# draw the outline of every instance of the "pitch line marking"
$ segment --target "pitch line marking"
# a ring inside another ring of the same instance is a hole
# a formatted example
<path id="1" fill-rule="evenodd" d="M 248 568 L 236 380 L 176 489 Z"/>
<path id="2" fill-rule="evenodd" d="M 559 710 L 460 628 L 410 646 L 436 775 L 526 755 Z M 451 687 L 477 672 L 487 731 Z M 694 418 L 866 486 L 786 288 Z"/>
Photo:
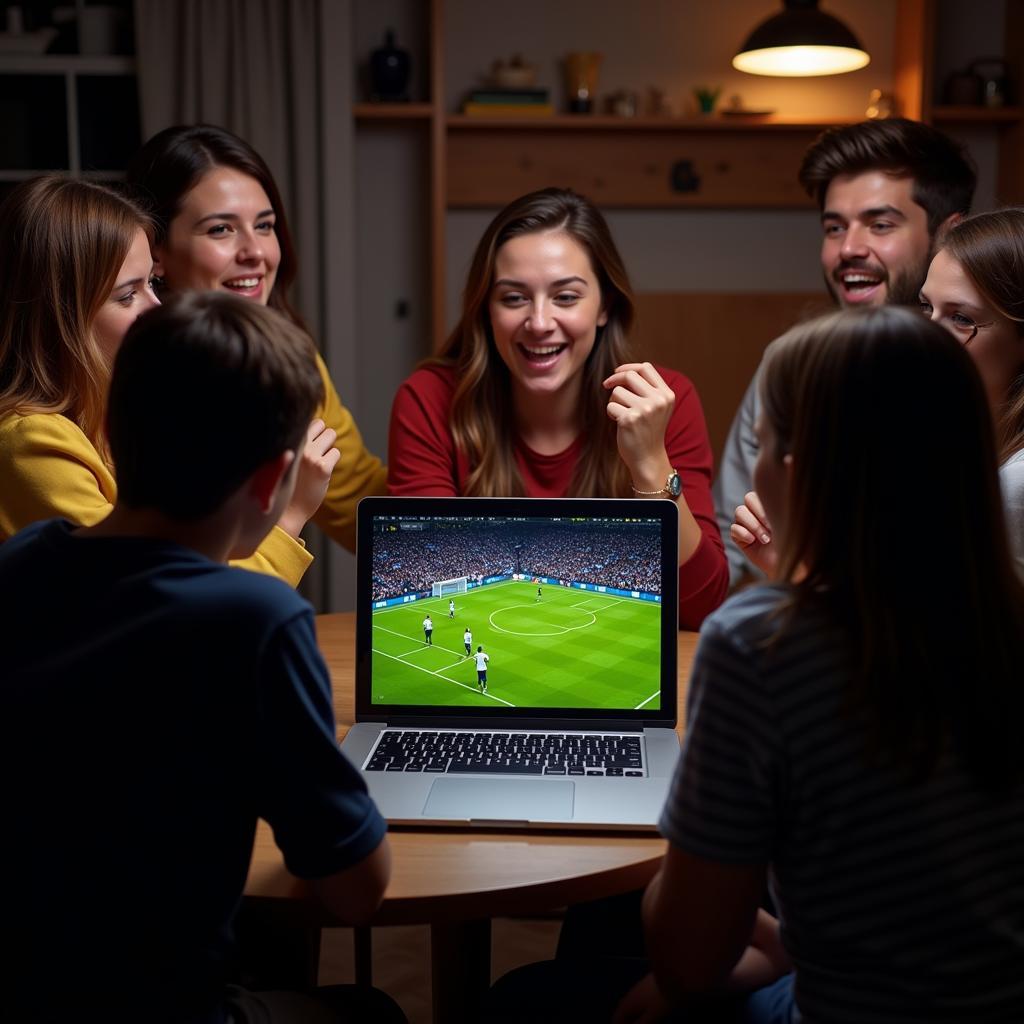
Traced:
<path id="1" fill-rule="evenodd" d="M 496 624 L 494 620 L 495 616 L 505 611 L 523 608 L 529 608 L 534 605 L 530 603 L 512 606 L 508 606 L 496 610 L 489 615 L 488 622 L 496 631 L 508 634 L 528 637 L 541 636 L 560 636 L 571 631 L 586 628 L 596 623 L 596 616 L 590 612 L 584 613 L 590 615 L 591 621 L 574 627 L 557 627 L 557 632 L 523 632 L 506 629 Z"/>
<path id="2" fill-rule="evenodd" d="M 403 659 L 412 655 L 420 653 L 425 650 L 429 650 L 432 645 L 420 644 L 418 647 L 406 652 L 404 652 L 396 657 L 400 659 Z"/>
<path id="3" fill-rule="evenodd" d="M 432 648 L 444 651 L 461 658 L 464 656 L 459 652 L 438 644 L 428 644 L 424 642 L 420 648 Z M 406 634 L 391 630 L 386 627 L 374 623 L 372 628 L 380 629 L 393 635 L 399 636 L 407 640 L 413 640 L 416 638 L 410 637 Z"/>
<path id="4" fill-rule="evenodd" d="M 658 690 L 635 707 L 634 710 L 639 710 L 643 708 L 649 702 L 660 695 L 660 690 Z"/>
<path id="5" fill-rule="evenodd" d="M 454 666 L 449 666 L 442 670 L 436 671 L 427 669 L 405 661 L 400 658 L 382 651 L 373 648 L 373 653 L 398 661 L 407 666 L 426 673 L 434 675 L 448 682 L 461 687 L 510 707 L 517 706 L 510 702 L 486 692 L 481 692 L 478 687 L 471 686 L 445 676 L 440 673 Z"/>

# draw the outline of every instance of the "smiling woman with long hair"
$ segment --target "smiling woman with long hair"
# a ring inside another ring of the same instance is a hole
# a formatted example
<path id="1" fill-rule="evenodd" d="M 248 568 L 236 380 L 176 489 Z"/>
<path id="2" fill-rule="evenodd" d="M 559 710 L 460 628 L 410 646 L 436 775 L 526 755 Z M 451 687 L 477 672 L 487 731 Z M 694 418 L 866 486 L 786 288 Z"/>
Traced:
<path id="1" fill-rule="evenodd" d="M 930 267 L 921 295 L 922 311 L 948 329 L 967 348 L 982 377 L 996 428 L 1002 490 L 1012 551 L 1019 575 L 1024 579 L 1024 209 L 1010 208 L 974 215 L 954 227 L 946 236 Z"/>
<path id="2" fill-rule="evenodd" d="M 86 527 L 108 516 L 117 497 L 115 474 L 106 439 L 105 423 L 110 370 L 124 335 L 138 316 L 159 303 L 152 290 L 151 220 L 137 205 L 103 185 L 49 174 L 17 186 L 0 208 L 0 342 L 0 542 L 34 521 L 60 516 Z M 320 478 L 290 507 L 245 566 L 280 576 L 294 586 L 311 560 L 297 534 L 319 503 L 326 482 Z M 312 359 L 312 346 L 297 327 L 287 323 L 287 329 Z"/>
<path id="3" fill-rule="evenodd" d="M 187 290 L 224 290 L 271 307 L 304 331 L 308 330 L 291 299 L 290 290 L 299 269 L 289 223 L 277 184 L 266 162 L 247 141 L 216 125 L 198 124 L 169 127 L 151 137 L 134 157 L 127 175 L 140 201 L 151 211 L 155 224 L 153 252 L 162 287 L 171 293 Z M 340 454 L 331 464 L 327 489 L 312 519 L 333 539 L 350 550 L 355 550 L 355 508 L 362 496 L 386 493 L 386 471 L 379 459 L 367 450 L 350 411 L 343 405 L 321 356 L 314 354 L 326 397 L 318 408 L 305 452 L 305 460 L 316 468 L 333 445 Z"/>
<path id="4" fill-rule="evenodd" d="M 710 497 L 711 452 L 699 399 L 691 382 L 682 374 L 631 359 L 629 340 L 635 308 L 628 276 L 603 216 L 587 199 L 565 189 L 544 189 L 516 199 L 496 215 L 478 242 L 466 283 L 460 320 L 436 359 L 429 360 L 402 385 L 393 405 L 389 443 L 390 489 L 393 494 L 502 496 L 673 497 L 680 508 L 680 624 L 693 629 L 725 597 L 728 571 Z"/>

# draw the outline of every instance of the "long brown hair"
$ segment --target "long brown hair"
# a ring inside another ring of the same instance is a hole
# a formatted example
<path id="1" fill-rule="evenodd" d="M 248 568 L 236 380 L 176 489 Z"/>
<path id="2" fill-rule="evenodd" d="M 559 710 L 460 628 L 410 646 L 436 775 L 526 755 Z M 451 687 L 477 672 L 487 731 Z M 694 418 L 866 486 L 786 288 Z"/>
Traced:
<path id="1" fill-rule="evenodd" d="M 91 324 L 112 290 L 121 267 L 140 228 L 151 236 L 151 222 L 142 210 L 107 187 L 91 182 L 47 175 L 19 184 L 0 206 L 0 346 L 0 418 L 11 414 L 56 413 L 71 418 L 100 452 L 105 454 L 104 423 L 110 368 L 97 343 Z"/>
<path id="2" fill-rule="evenodd" d="M 924 778 L 947 753 L 958 756 L 977 781 L 997 787 L 1024 777 L 1024 751 L 1017 735 L 1024 710 L 1024 587 L 1014 573 L 1005 527 L 992 425 L 983 385 L 968 353 L 947 331 L 908 309 L 883 307 L 836 313 L 793 328 L 768 350 L 762 378 L 763 415 L 778 444 L 774 457 L 792 454 L 787 515 L 780 541 L 782 579 L 798 579 L 782 609 L 782 629 L 796 628 L 802 607 L 824 606 L 846 637 L 854 669 L 848 705 L 865 720 L 871 752 Z"/>
<path id="3" fill-rule="evenodd" d="M 290 290 L 298 271 L 297 257 L 281 195 L 270 169 L 258 152 L 245 140 L 223 128 L 208 124 L 169 126 L 151 137 L 134 156 L 127 173 L 127 178 L 139 201 L 151 211 L 156 225 L 156 244 L 164 241 L 170 224 L 180 212 L 183 199 L 208 172 L 218 167 L 228 167 L 256 180 L 266 193 L 275 215 L 274 233 L 277 237 L 281 255 L 274 285 L 267 302 L 270 307 L 282 313 L 308 333 L 308 328 L 290 300 Z"/>
<path id="4" fill-rule="evenodd" d="M 465 454 L 471 467 L 464 493 L 483 496 L 522 495 L 525 488 L 514 458 L 514 425 L 510 376 L 496 349 L 488 313 L 488 301 L 494 277 L 497 251 L 510 239 L 551 229 L 565 232 L 586 251 L 598 280 L 607 321 L 598 331 L 594 347 L 583 368 L 580 416 L 584 446 L 568 493 L 578 496 L 629 496 L 629 476 L 617 453 L 614 423 L 606 416 L 602 381 L 628 358 L 628 336 L 634 320 L 634 298 L 627 274 L 604 217 L 586 198 L 566 189 L 547 188 L 520 197 L 501 210 L 489 224 L 475 250 L 465 287 L 461 318 L 433 363 L 456 367 L 457 383 L 452 405 L 452 430 L 457 447 Z"/>
<path id="5" fill-rule="evenodd" d="M 1021 363 L 998 414 L 996 427 L 1001 462 L 1024 447 L 1024 208 L 1008 208 L 975 215 L 954 226 L 943 241 L 942 247 L 955 259 L 987 301 L 1000 315 L 1015 323 L 1021 339 Z"/>

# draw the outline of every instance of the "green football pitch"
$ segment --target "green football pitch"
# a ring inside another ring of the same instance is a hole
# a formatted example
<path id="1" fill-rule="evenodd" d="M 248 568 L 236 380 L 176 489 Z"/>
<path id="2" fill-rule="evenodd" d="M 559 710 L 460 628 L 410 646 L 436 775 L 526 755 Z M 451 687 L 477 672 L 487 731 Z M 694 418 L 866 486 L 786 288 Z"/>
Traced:
<path id="1" fill-rule="evenodd" d="M 512 581 L 480 587 L 455 596 L 455 618 L 449 618 L 448 597 L 426 599 L 373 612 L 373 676 L 372 699 L 374 704 L 543 707 L 591 707 L 609 709 L 660 709 L 660 607 L 657 603 L 544 584 L 539 603 L 536 584 Z M 464 632 L 468 626 L 472 634 L 472 652 L 480 645 L 489 656 L 487 694 L 479 691 L 475 660 L 465 655 Z M 433 620 L 432 646 L 425 643 L 422 623 L 428 612 Z"/>

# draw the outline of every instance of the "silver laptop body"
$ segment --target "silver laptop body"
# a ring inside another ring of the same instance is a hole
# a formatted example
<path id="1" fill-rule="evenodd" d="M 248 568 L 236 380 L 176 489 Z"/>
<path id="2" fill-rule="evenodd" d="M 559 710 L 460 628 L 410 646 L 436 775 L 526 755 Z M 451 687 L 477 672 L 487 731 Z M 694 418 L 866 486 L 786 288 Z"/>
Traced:
<path id="1" fill-rule="evenodd" d="M 674 502 L 623 499 L 368 498 L 359 503 L 355 720 L 342 749 L 361 770 L 380 811 L 394 825 L 653 830 L 656 826 L 680 749 L 675 728 L 677 699 L 678 513 Z"/>

